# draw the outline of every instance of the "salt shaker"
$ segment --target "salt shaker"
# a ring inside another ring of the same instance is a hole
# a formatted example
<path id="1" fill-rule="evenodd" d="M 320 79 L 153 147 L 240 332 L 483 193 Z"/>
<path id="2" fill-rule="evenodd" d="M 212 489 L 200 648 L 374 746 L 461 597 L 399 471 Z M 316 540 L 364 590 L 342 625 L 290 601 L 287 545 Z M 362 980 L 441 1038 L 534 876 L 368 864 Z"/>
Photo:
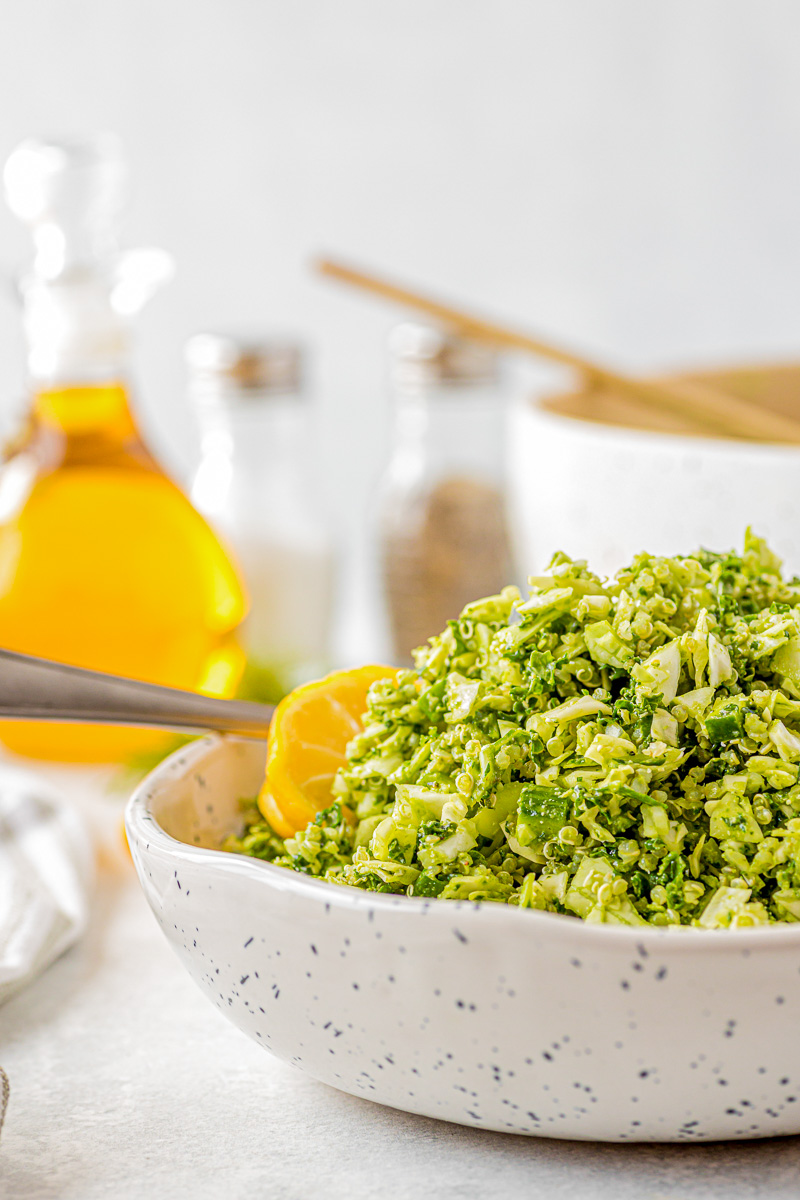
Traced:
<path id="1" fill-rule="evenodd" d="M 248 660 L 274 677 L 279 693 L 324 672 L 328 667 L 333 581 L 333 556 L 330 535 L 314 501 L 313 466 L 310 456 L 310 413 L 303 387 L 303 350 L 295 343 L 242 339 L 214 334 L 198 334 L 186 346 L 190 401 L 200 426 L 200 457 L 191 486 L 192 500 L 226 539 L 239 561 L 251 601 L 250 612 L 241 633 Z"/>

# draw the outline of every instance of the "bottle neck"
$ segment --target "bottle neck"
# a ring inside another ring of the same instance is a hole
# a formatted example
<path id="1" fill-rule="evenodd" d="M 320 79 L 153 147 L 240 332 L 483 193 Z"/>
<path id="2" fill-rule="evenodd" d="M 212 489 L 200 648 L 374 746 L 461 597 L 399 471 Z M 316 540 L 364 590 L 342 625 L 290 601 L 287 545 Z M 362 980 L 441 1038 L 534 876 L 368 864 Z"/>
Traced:
<path id="1" fill-rule="evenodd" d="M 197 403 L 196 413 L 200 427 L 200 457 L 191 490 L 192 499 L 201 510 L 221 523 L 230 518 L 240 528 L 309 518 L 314 506 L 313 497 L 312 449 L 307 406 L 295 393 L 229 398 L 223 403 Z"/>
<path id="2" fill-rule="evenodd" d="M 34 384 L 33 393 L 33 410 L 38 423 L 45 428 L 56 430 L 72 438 L 102 436 L 104 440 L 114 443 L 124 444 L 139 436 L 129 407 L 128 390 L 122 380 L 98 383 L 91 382 L 81 383 Z"/>
<path id="3" fill-rule="evenodd" d="M 259 475 L 266 471 L 289 467 L 302 450 L 308 424 L 306 406 L 296 393 L 288 393 L 280 395 L 248 395 L 242 398 L 221 396 L 216 399 L 205 398 L 195 406 L 200 430 L 202 456 L 212 455 L 233 458 L 246 469 L 250 467 Z"/>
<path id="4" fill-rule="evenodd" d="M 495 383 L 469 385 L 455 384 L 398 389 L 396 393 L 395 458 L 403 461 L 408 469 L 414 460 L 427 473 L 465 474 L 497 480 L 502 476 L 505 433 L 505 404 L 502 389 Z"/>
<path id="5" fill-rule="evenodd" d="M 54 388 L 105 383 L 123 376 L 128 357 L 129 341 L 127 321 L 113 308 L 111 284 L 103 270 L 90 265 L 85 268 L 77 268 L 55 280 L 47 280 L 31 274 L 21 282 L 22 320 L 27 345 L 29 376 L 40 386 Z"/>
<path id="6" fill-rule="evenodd" d="M 22 318 L 28 350 L 28 368 L 34 413 L 40 426 L 77 438 L 100 437 L 104 443 L 127 443 L 138 434 L 130 411 L 125 381 L 128 356 L 128 323 L 113 310 L 109 280 L 100 266 L 92 264 L 71 268 L 52 281 L 33 274 L 24 279 L 21 286 Z"/>

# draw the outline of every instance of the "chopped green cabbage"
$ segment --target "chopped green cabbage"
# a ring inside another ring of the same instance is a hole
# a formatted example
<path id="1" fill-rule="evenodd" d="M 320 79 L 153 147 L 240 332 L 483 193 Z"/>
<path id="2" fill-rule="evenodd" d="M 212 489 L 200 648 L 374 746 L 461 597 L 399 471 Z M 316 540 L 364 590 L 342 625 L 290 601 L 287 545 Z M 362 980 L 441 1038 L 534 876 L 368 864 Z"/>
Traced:
<path id="1" fill-rule="evenodd" d="M 748 530 L 742 554 L 705 551 L 674 559 L 642 554 L 610 581 L 600 580 L 582 563 L 557 554 L 524 601 L 514 587 L 470 605 L 415 654 L 416 668 L 371 686 L 364 730 L 347 747 L 347 763 L 334 781 L 330 806 L 296 836 L 282 842 L 259 817 L 225 846 L 337 884 L 378 892 L 474 901 L 496 901 L 611 924 L 738 928 L 800 919 L 800 580 L 783 581 L 779 559 Z"/>

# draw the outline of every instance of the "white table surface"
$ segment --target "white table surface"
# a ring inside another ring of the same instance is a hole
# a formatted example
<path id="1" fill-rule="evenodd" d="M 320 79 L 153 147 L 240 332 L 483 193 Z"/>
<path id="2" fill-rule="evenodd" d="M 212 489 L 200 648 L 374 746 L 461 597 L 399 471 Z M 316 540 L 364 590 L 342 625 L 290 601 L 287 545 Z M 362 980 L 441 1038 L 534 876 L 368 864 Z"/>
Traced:
<path id="1" fill-rule="evenodd" d="M 195 987 L 167 945 L 140 892 L 131 867 L 119 850 L 118 826 L 122 800 L 102 795 L 102 773 L 52 772 L 80 801 L 99 840 L 101 865 L 91 927 L 86 938 L 25 991 L 0 1008 L 0 1060 L 11 1080 L 11 1100 L 0 1144 L 0 1197 L 4 1200 L 139 1200 L 268 1198 L 272 1200 L 373 1200 L 501 1198 L 512 1200 L 686 1200 L 692 1198 L 781 1200 L 800 1197 L 800 1138 L 699 1146 L 619 1146 L 525 1138 L 472 1130 L 403 1114 L 337 1092 L 272 1058 L 226 1022 Z"/>

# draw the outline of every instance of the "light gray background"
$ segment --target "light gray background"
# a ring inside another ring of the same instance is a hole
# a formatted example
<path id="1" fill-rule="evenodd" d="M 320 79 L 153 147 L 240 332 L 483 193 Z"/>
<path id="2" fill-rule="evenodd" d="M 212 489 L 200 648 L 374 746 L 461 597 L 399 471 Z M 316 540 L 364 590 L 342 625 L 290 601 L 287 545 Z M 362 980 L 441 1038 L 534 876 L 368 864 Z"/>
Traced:
<path id="1" fill-rule="evenodd" d="M 142 418 L 166 460 L 182 473 L 192 459 L 180 350 L 187 334 L 205 327 L 297 331 L 313 344 L 326 452 L 321 479 L 352 563 L 365 506 L 386 447 L 387 417 L 383 347 L 394 311 L 312 278 L 307 265 L 315 252 L 326 248 L 518 320 L 617 363 L 637 367 L 800 354 L 800 8 L 790 0 L 354 0 L 0 0 L 0 157 L 30 133 L 116 129 L 127 144 L 136 179 L 129 240 L 164 245 L 176 254 L 180 274 L 141 320 L 137 360 Z M 21 350 L 12 306 L 0 305 L 0 408 L 7 412 L 21 388 Z M 13 264 L 24 255 L 25 237 L 5 211 L 0 216 L 0 263 Z"/>

